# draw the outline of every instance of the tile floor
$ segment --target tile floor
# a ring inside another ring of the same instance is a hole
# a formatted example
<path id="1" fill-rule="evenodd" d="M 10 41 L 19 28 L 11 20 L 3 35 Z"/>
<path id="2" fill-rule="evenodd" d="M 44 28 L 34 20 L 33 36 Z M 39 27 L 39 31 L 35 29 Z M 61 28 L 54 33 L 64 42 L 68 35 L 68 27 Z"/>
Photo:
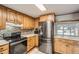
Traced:
<path id="1" fill-rule="evenodd" d="M 29 54 L 46 54 L 41 52 L 37 49 L 39 48 L 34 48 L 33 50 L 28 53 Z"/>

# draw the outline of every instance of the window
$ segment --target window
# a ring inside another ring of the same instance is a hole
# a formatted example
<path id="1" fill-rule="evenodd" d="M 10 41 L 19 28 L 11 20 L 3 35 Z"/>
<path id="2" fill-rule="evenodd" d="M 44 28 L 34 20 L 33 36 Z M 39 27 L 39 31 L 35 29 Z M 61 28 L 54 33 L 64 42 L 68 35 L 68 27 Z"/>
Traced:
<path id="1" fill-rule="evenodd" d="M 63 26 L 59 24 L 60 25 L 57 25 L 56 29 L 56 33 L 59 35 L 63 35 Z"/>
<path id="2" fill-rule="evenodd" d="M 71 36 L 79 36 L 79 24 L 77 23 L 56 23 L 55 26 L 56 31 L 55 29 L 56 35 Z"/>

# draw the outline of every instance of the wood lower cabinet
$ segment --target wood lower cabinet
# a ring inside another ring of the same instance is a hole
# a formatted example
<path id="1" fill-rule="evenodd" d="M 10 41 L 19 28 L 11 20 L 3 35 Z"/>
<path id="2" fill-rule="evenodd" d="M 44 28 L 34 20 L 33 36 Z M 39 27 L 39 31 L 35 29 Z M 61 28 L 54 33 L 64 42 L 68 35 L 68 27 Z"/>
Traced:
<path id="1" fill-rule="evenodd" d="M 60 45 L 60 53 L 66 53 L 66 44 L 63 42 L 61 42 Z"/>
<path id="2" fill-rule="evenodd" d="M 30 51 L 34 46 L 35 48 L 35 42 L 36 36 L 30 36 L 29 38 L 28 36 L 27 43 L 27 51 Z"/>
<path id="3" fill-rule="evenodd" d="M 39 44 L 38 35 L 33 35 L 35 36 L 31 36 L 27 38 L 27 51 L 30 51 L 32 48 L 37 47 L 38 47 Z"/>
<path id="4" fill-rule="evenodd" d="M 66 53 L 66 46 L 64 45 L 67 45 L 63 42 L 62 41 L 61 39 L 55 39 L 54 44 L 54 51 L 60 53 Z"/>
<path id="5" fill-rule="evenodd" d="M 30 38 L 28 38 L 27 43 L 27 51 L 28 51 L 33 48 L 34 44 L 33 42 L 35 41 Z"/>
<path id="6" fill-rule="evenodd" d="M 9 51 L 7 50 L 0 52 L 0 54 L 9 54 Z"/>
<path id="7" fill-rule="evenodd" d="M 60 47 L 61 43 L 60 45 L 61 41 L 60 43 L 59 39 L 54 39 L 54 51 L 56 52 L 60 52 Z"/>
<path id="8" fill-rule="evenodd" d="M 57 38 L 59 39 L 55 39 L 54 43 L 55 41 L 54 48 L 55 52 L 67 54 L 72 54 L 74 50 L 73 51 L 74 45 L 74 41 L 72 40 L 63 39 Z"/>
<path id="9" fill-rule="evenodd" d="M 39 45 L 39 39 L 38 35 L 36 35 L 35 44 L 36 47 L 40 46 Z"/>
<path id="10" fill-rule="evenodd" d="M 73 54 L 73 45 L 69 44 L 66 44 L 66 54 Z"/>
<path id="11" fill-rule="evenodd" d="M 73 50 L 74 48 L 73 53 L 75 54 L 79 54 L 79 41 L 75 41 L 74 47 Z"/>
<path id="12" fill-rule="evenodd" d="M 70 40 L 66 39 L 68 40 L 65 39 L 66 43 L 66 53 L 69 54 L 73 54 L 73 50 L 75 41 L 74 40 Z"/>
<path id="13" fill-rule="evenodd" d="M 0 46 L 0 54 L 9 54 L 9 44 L 5 44 L 7 45 Z"/>
<path id="14" fill-rule="evenodd" d="M 74 49 L 73 53 L 75 54 L 79 54 L 79 45 L 75 45 L 77 46 L 74 46 Z"/>

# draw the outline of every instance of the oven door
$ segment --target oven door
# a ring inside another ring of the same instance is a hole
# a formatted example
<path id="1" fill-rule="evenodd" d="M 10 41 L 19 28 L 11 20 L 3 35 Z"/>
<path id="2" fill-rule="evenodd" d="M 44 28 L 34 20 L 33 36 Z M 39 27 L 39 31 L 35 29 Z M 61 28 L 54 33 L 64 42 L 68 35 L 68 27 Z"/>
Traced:
<path id="1" fill-rule="evenodd" d="M 22 54 L 26 53 L 26 48 L 27 42 L 25 41 L 21 42 L 16 44 L 10 45 L 10 54 Z"/>

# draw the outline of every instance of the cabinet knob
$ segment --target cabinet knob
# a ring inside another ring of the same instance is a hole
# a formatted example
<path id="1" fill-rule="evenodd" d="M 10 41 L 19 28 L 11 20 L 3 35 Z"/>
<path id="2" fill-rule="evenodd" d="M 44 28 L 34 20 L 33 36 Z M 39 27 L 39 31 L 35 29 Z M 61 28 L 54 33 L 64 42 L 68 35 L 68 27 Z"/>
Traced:
<path id="1" fill-rule="evenodd" d="M 3 50 L 3 48 L 0 48 L 0 50 Z"/>
<path id="2" fill-rule="evenodd" d="M 69 45 L 66 45 L 67 48 Z"/>

